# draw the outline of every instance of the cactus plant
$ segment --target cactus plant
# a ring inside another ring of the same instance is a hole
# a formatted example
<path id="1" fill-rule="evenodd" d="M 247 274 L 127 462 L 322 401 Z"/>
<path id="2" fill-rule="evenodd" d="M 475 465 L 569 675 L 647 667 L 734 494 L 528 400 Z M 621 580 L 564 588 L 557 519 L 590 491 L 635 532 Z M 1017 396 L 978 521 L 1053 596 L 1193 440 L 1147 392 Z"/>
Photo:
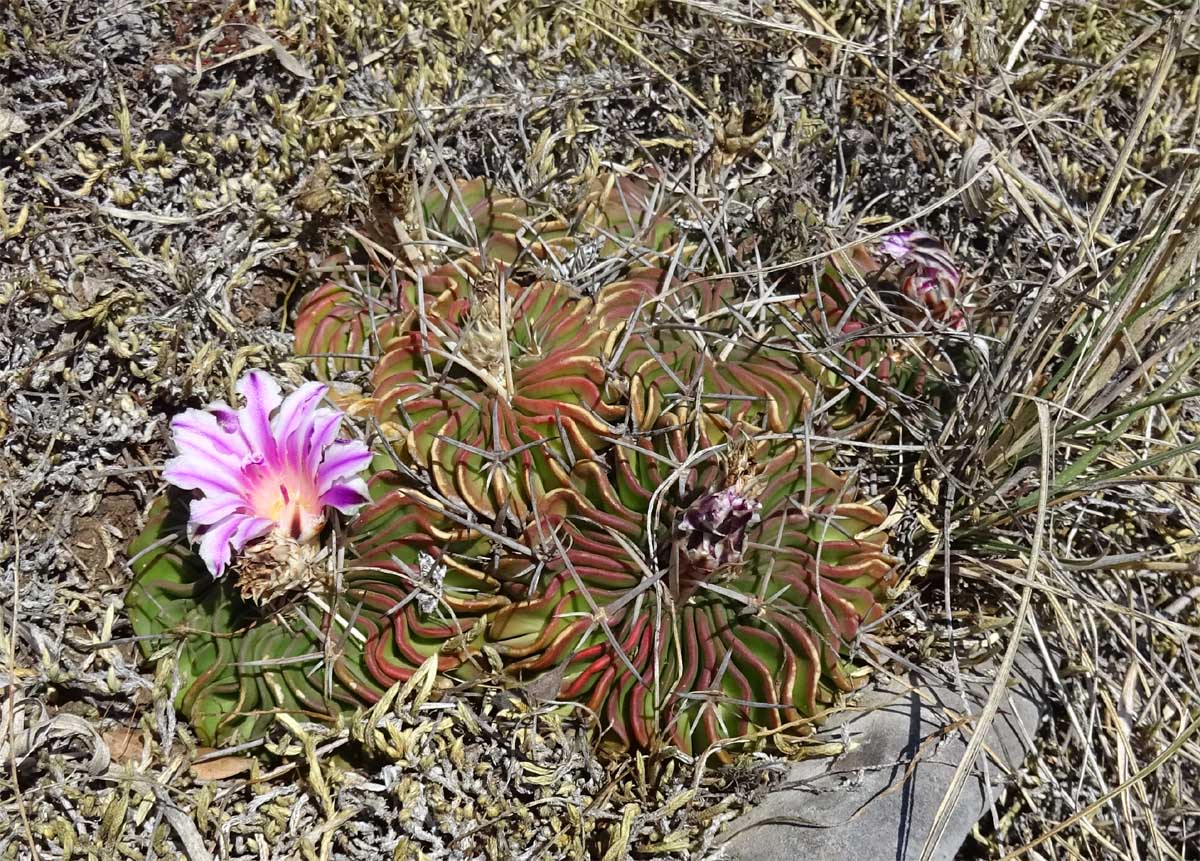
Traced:
<path id="1" fill-rule="evenodd" d="M 854 673 L 843 660 L 863 624 L 879 618 L 894 580 L 894 562 L 883 552 L 882 509 L 856 500 L 852 485 L 825 466 L 806 457 L 803 444 L 792 439 L 746 438 L 736 428 L 731 443 L 696 457 L 695 438 L 683 430 L 647 436 L 611 450 L 607 464 L 580 463 L 570 487 L 550 494 L 540 531 L 548 550 L 540 597 L 503 608 L 490 622 L 485 636 L 511 664 L 510 671 L 528 675 L 559 670 L 562 697 L 586 702 L 611 738 L 622 745 L 648 746 L 656 739 L 667 739 L 685 751 L 698 753 L 714 742 L 799 720 L 855 686 Z"/>
<path id="2" fill-rule="evenodd" d="M 814 715 L 858 682 L 852 656 L 862 627 L 880 618 L 895 582 L 895 561 L 885 553 L 884 509 L 857 499 L 853 481 L 831 469 L 829 448 L 791 436 L 804 424 L 832 434 L 858 435 L 871 427 L 865 379 L 888 368 L 887 345 L 868 337 L 835 267 L 809 291 L 769 302 L 739 295 L 731 281 L 670 277 L 653 256 L 678 238 L 646 189 L 626 182 L 602 185 L 567 219 L 467 183 L 423 197 L 419 216 L 359 234 L 359 244 L 302 304 L 297 321 L 297 350 L 315 356 L 318 376 L 348 374 L 363 387 L 350 412 L 373 417 L 376 434 L 367 505 L 353 519 L 323 532 L 345 555 L 324 554 L 325 576 L 302 581 L 284 576 L 267 592 L 237 591 L 188 549 L 183 509 L 159 505 L 139 543 L 129 610 L 148 653 L 163 653 L 156 638 L 178 639 L 174 652 L 184 687 L 177 702 L 207 742 L 261 736 L 278 709 L 333 720 L 436 659 L 442 685 L 486 677 L 538 683 L 546 696 L 582 702 L 598 717 L 603 737 L 620 746 L 671 743 L 688 752 Z M 600 266 L 613 280 L 590 292 L 571 289 L 567 261 L 586 247 L 611 256 L 619 244 L 637 260 Z M 407 243 L 410 236 L 441 243 L 436 250 Z"/>
<path id="3" fill-rule="evenodd" d="M 865 392 L 875 379 L 888 376 L 888 360 L 880 341 L 864 337 L 865 325 L 847 313 L 847 301 L 838 281 L 827 275 L 801 295 L 765 301 L 745 297 L 730 279 L 693 279 L 667 284 L 631 323 L 632 335 L 624 339 L 614 363 L 624 374 L 634 427 L 645 431 L 664 418 L 685 424 L 695 418 L 703 431 L 700 442 L 705 446 L 721 441 L 732 426 L 741 422 L 778 433 L 789 432 L 809 421 L 817 432 L 835 432 L 844 437 L 860 436 L 869 430 L 872 418 Z"/>
<path id="4" fill-rule="evenodd" d="M 146 527 L 130 547 L 135 579 L 125 599 L 132 625 L 144 653 L 163 661 L 169 678 L 179 677 L 181 684 L 174 703 L 205 744 L 231 743 L 260 737 L 270 730 L 278 712 L 285 711 L 301 718 L 330 721 L 360 701 L 354 686 L 353 669 L 361 664 L 361 642 L 352 637 L 341 640 L 319 627 L 325 615 L 315 603 L 268 607 L 242 594 L 235 577 L 215 578 L 184 536 L 188 518 L 183 498 L 161 498 L 152 506 Z M 326 685 L 326 671 L 337 672 L 337 684 Z"/>
<path id="5" fill-rule="evenodd" d="M 605 438 L 618 434 L 624 407 L 605 402 L 605 357 L 608 344 L 635 308 L 654 294 L 658 285 L 654 277 L 635 277 L 606 287 L 594 300 L 575 296 L 560 284 L 547 281 L 527 283 L 508 279 L 502 268 L 482 272 L 478 261 L 458 260 L 423 277 L 429 312 L 418 325 L 387 343 L 372 376 L 372 407 L 382 432 L 412 464 L 426 470 L 441 493 L 459 496 L 489 521 L 506 508 L 518 523 L 527 517 L 533 500 L 557 484 L 559 475 L 576 459 L 593 457 Z"/>
<path id="6" fill-rule="evenodd" d="M 343 574 L 340 592 L 309 593 L 283 606 L 263 607 L 242 600 L 226 584 L 205 578 L 202 564 L 178 542 L 153 551 L 135 563 L 138 579 L 130 600 L 138 633 L 189 630 L 178 665 L 192 684 L 181 696 L 181 707 L 207 740 L 248 737 L 265 729 L 263 707 L 329 717 L 355 703 L 369 703 L 434 655 L 445 678 L 475 679 L 500 667 L 521 681 L 553 674 L 563 699 L 580 699 L 596 712 L 607 737 L 621 745 L 667 740 L 696 753 L 712 742 L 812 715 L 857 682 L 844 657 L 862 624 L 879 618 L 894 580 L 894 562 L 883 552 L 882 509 L 856 500 L 851 483 L 805 455 L 803 443 L 785 438 L 743 439 L 696 459 L 686 433 L 678 429 L 610 449 L 605 463 L 580 461 L 565 486 L 547 494 L 523 531 L 498 546 L 490 530 L 463 524 L 466 512 L 431 500 L 385 470 L 371 480 L 376 499 L 347 530 L 356 559 Z M 167 513 L 160 512 L 138 546 L 149 546 L 162 532 Z M 323 693 L 321 670 L 331 661 L 333 687 Z"/>

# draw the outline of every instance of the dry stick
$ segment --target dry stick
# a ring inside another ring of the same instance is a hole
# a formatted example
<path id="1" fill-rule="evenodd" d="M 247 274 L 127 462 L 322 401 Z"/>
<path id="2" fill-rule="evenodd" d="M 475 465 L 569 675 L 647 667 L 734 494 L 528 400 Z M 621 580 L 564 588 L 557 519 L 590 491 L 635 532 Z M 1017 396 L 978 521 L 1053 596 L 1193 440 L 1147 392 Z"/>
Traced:
<path id="1" fill-rule="evenodd" d="M 1098 692 L 1101 703 L 1106 711 L 1111 728 L 1110 733 L 1116 741 L 1116 755 L 1118 772 L 1121 779 L 1126 779 L 1130 759 L 1136 764 L 1136 754 L 1131 743 L 1132 723 L 1123 719 L 1109 691 L 1101 686 Z M 1125 792 L 1121 798 L 1121 812 L 1127 845 L 1135 858 L 1139 859 L 1137 835 L 1134 830 L 1135 817 L 1129 794 Z M 1165 844 L 1154 817 L 1146 817 L 1145 827 L 1149 830 L 1155 857 L 1160 859 L 1165 855 L 1180 860 L 1180 855 Z M 1148 810 L 1153 809 L 1144 787 L 1139 784 L 1133 787 L 1142 808 Z M 1126 694 L 1136 663 L 1131 663 L 1122 686 L 1122 698 Z"/>
<path id="2" fill-rule="evenodd" d="M 21 152 L 23 157 L 29 157 L 52 139 L 69 127 L 100 106 L 102 102 L 94 99 L 99 87 L 95 87 L 82 101 L 81 106 L 67 118 Z"/>
<path id="3" fill-rule="evenodd" d="M 1124 358 L 1114 345 L 1114 337 L 1134 308 L 1148 297 L 1154 284 L 1169 284 L 1174 279 L 1182 278 L 1186 270 L 1200 253 L 1200 233 L 1195 233 L 1187 242 L 1164 277 L 1147 276 L 1146 286 L 1138 290 L 1129 289 L 1117 307 L 1109 311 L 1108 319 L 1100 335 L 1093 340 L 1108 347 L 1097 347 L 1084 360 L 1084 366 L 1062 385 L 1055 394 L 1055 400 L 1062 402 L 1077 378 L 1088 377 L 1081 391 L 1073 393 L 1069 400 L 1086 406 L 1102 388 L 1113 380 Z M 1170 218 L 1172 222 L 1166 233 L 1169 237 L 1181 225 L 1200 217 L 1200 172 L 1195 177 L 1190 188 L 1184 191 L 1182 200 Z M 1032 427 L 1019 435 L 1004 453 L 996 450 L 999 443 L 988 451 L 989 462 L 998 456 L 1013 458 L 1028 444 L 1035 431 Z M 1150 273 L 1164 265 L 1163 260 L 1173 254 L 1177 245 L 1173 242 L 1163 242 L 1144 268 Z M 1128 334 L 1135 342 L 1141 340 L 1155 320 L 1147 313 L 1136 321 Z M 1077 319 L 1086 311 L 1086 305 L 1080 304 L 1076 308 L 1070 321 L 1060 329 L 1055 339 L 1061 342 L 1074 327 Z M 1048 357 L 1036 373 L 1041 374 L 1050 361 Z M 1103 356 L 1093 371 L 1098 356 Z"/>
<path id="4" fill-rule="evenodd" d="M 1150 111 L 1156 102 L 1182 40 L 1185 31 L 1189 28 L 1194 7 L 1184 23 L 1173 22 L 1164 44 L 1154 75 L 1145 98 L 1123 145 L 1114 168 L 1093 213 L 1081 248 L 1089 247 L 1125 173 L 1125 169 L 1148 118 Z"/>
<path id="5" fill-rule="evenodd" d="M 175 831 L 190 861 L 213 861 L 213 857 L 205 845 L 203 839 L 191 818 L 172 801 L 165 787 L 155 781 L 151 785 L 164 817 Z"/>
<path id="6" fill-rule="evenodd" d="M 1093 70 L 1070 89 L 1053 97 L 1050 101 L 1035 112 L 1039 123 L 1056 114 L 1064 105 L 1077 103 L 1079 95 L 1098 81 L 1111 79 L 1120 71 L 1125 69 L 1125 60 L 1137 51 L 1163 28 L 1163 23 L 1157 22 L 1151 24 L 1140 34 L 1125 46 L 1103 65 Z"/>
<path id="7" fill-rule="evenodd" d="M 676 79 L 672 75 L 627 41 L 603 27 L 598 21 L 585 14 L 588 24 L 623 48 L 641 59 L 651 68 L 679 91 L 700 111 L 705 114 L 709 114 L 709 107 L 689 89 Z"/>
<path id="8" fill-rule="evenodd" d="M 1008 56 L 1005 66 L 1006 71 L 1011 72 L 1017 60 L 1025 45 L 1044 17 L 1049 8 L 1049 0 L 1040 0 L 1032 18 L 1023 29 L 1014 43 Z"/>
<path id="9" fill-rule="evenodd" d="M 1156 285 L 1170 285 L 1173 280 L 1182 278 L 1185 272 L 1200 253 L 1200 233 L 1192 234 L 1161 279 L 1155 278 L 1158 270 L 1165 265 L 1165 261 L 1178 246 L 1169 240 L 1177 225 L 1193 224 L 1200 215 L 1200 173 L 1197 173 L 1172 217 L 1172 223 L 1167 233 L 1167 241 L 1162 243 L 1145 266 L 1146 279 L 1144 285 L 1135 290 L 1132 284 L 1116 308 L 1111 310 L 1106 323 L 1096 341 L 1100 346 L 1085 359 L 1078 372 L 1071 376 L 1082 378 L 1090 375 L 1080 394 L 1072 399 L 1075 403 L 1086 404 L 1106 385 L 1114 378 L 1124 358 L 1118 347 L 1118 334 L 1139 343 L 1156 321 L 1151 314 L 1144 314 L 1127 327 L 1125 323 L 1139 306 L 1144 306 Z"/>
<path id="10" fill-rule="evenodd" d="M 697 0 L 671 0 L 681 5 L 702 11 L 731 23 L 745 26 L 790 33 L 807 38 L 815 39 L 833 44 L 850 52 L 863 53 L 866 49 L 853 41 L 842 38 L 835 33 L 820 32 L 791 23 L 753 17 L 725 5 Z"/>
<path id="11" fill-rule="evenodd" d="M 1011 639 L 972 737 L 941 802 L 920 857 L 921 861 L 930 861 L 941 840 L 965 783 L 973 769 L 975 761 L 986 740 L 992 722 L 1007 691 L 1007 683 L 1020 643 L 1031 601 L 1032 587 L 1028 584 L 1023 588 Z M 1028 568 L 1028 579 L 1036 580 L 1044 534 L 1049 495 L 1052 448 L 1049 410 L 1045 401 L 1037 401 L 1037 408 L 1042 444 L 1039 502 Z"/>

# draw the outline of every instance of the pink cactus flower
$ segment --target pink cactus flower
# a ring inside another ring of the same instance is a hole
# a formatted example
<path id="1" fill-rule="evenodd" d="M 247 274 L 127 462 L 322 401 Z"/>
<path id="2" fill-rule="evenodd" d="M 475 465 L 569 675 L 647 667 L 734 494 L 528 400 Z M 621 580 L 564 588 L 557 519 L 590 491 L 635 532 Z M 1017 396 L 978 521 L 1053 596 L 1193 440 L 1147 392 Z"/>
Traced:
<path id="1" fill-rule="evenodd" d="M 241 552 L 248 542 L 270 538 L 290 544 L 314 544 L 326 521 L 328 508 L 350 515 L 369 500 L 366 483 L 359 475 L 372 458 L 364 442 L 337 438 L 344 414 L 336 409 L 318 408 L 327 386 L 309 382 L 282 400 L 279 385 L 264 372 L 250 371 L 235 386 L 246 405 L 238 411 L 219 401 L 202 410 L 187 410 L 171 422 L 172 436 L 179 453 L 165 465 L 164 478 L 171 485 L 203 494 L 191 501 L 188 540 L 199 543 L 199 554 L 214 577 L 221 577 L 233 554 Z"/>
<path id="2" fill-rule="evenodd" d="M 878 250 L 902 268 L 901 291 L 913 302 L 926 307 L 935 319 L 950 323 L 953 328 L 960 328 L 964 322 L 962 310 L 958 305 L 961 275 L 949 251 L 932 235 L 918 230 L 894 232 L 880 239 Z"/>

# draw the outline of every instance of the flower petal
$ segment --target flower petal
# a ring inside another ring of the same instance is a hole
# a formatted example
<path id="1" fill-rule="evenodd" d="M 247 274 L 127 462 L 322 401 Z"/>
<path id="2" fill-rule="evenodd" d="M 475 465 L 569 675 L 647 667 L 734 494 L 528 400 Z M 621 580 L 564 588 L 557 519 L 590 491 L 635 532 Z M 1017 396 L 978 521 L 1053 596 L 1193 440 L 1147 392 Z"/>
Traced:
<path id="1" fill-rule="evenodd" d="M 191 500 L 189 507 L 188 529 L 190 535 L 199 529 L 211 527 L 228 517 L 240 514 L 249 514 L 249 507 L 245 500 L 238 496 L 226 494 L 206 496 Z"/>
<path id="2" fill-rule="evenodd" d="M 222 401 L 218 401 L 206 407 L 214 416 L 221 428 L 228 433 L 233 434 L 239 433 L 240 423 L 238 412 L 234 409 L 230 407 Z"/>
<path id="3" fill-rule="evenodd" d="M 303 458 L 303 450 L 308 430 L 312 427 L 314 410 L 327 390 L 327 385 L 315 382 L 311 382 L 303 385 L 287 397 L 282 404 L 272 423 L 272 432 L 283 461 L 288 466 L 298 466 Z"/>
<path id="4" fill-rule="evenodd" d="M 316 473 L 316 484 L 318 492 L 323 493 L 340 480 L 357 475 L 369 464 L 372 456 L 371 452 L 362 441 L 336 441 L 325 450 L 323 459 Z"/>
<path id="5" fill-rule="evenodd" d="M 312 427 L 304 446 L 304 458 L 303 467 L 311 474 L 315 474 L 327 449 L 337 436 L 344 415 L 341 411 L 329 409 L 319 409 L 314 412 Z"/>
<path id="6" fill-rule="evenodd" d="M 355 478 L 345 482 L 335 484 L 320 497 L 320 501 L 323 506 L 331 507 L 346 515 L 354 514 L 363 505 L 370 501 L 366 482 L 360 478 Z"/>
<path id="7" fill-rule="evenodd" d="M 193 452 L 177 456 L 166 463 L 163 472 L 163 477 L 166 482 L 185 490 L 199 490 L 208 495 L 240 495 L 245 491 L 233 477 L 216 468 L 216 460 L 199 453 Z"/>
<path id="8" fill-rule="evenodd" d="M 181 450 L 188 445 L 226 457 L 232 462 L 238 461 L 249 452 L 245 442 L 236 432 L 236 426 L 233 432 L 226 430 L 211 411 L 190 409 L 172 419 L 171 430 L 177 445 Z"/>
<path id="9" fill-rule="evenodd" d="M 897 231 L 882 237 L 879 241 L 879 249 L 894 260 L 899 261 L 911 253 L 916 231 Z"/>
<path id="10" fill-rule="evenodd" d="M 229 434 L 223 431 L 212 416 L 208 416 L 210 422 L 205 422 L 197 411 L 189 411 L 195 415 L 184 414 L 172 422 L 172 437 L 181 459 L 195 467 L 198 473 L 218 480 L 225 485 L 235 487 L 240 485 L 242 478 L 241 466 L 247 456 L 245 442 L 239 434 Z M 173 481 L 168 473 L 167 480 Z"/>
<path id="11" fill-rule="evenodd" d="M 224 494 L 223 495 L 207 496 L 191 501 L 189 509 L 189 523 L 198 526 L 211 526 L 232 515 L 242 513 L 248 513 L 248 506 L 245 500 L 239 496 Z"/>
<path id="12" fill-rule="evenodd" d="M 279 406 L 282 400 L 278 383 L 262 371 L 251 371 L 240 379 L 235 389 L 245 398 L 245 407 L 239 414 L 241 429 L 253 451 L 262 454 L 269 463 L 277 463 L 276 447 L 271 425 L 271 412 Z"/>
<path id="13" fill-rule="evenodd" d="M 260 537 L 268 533 L 275 524 L 269 519 L 236 514 L 217 524 L 205 532 L 200 543 L 199 554 L 214 577 L 220 577 L 234 552 L 240 551 L 250 539 Z"/>

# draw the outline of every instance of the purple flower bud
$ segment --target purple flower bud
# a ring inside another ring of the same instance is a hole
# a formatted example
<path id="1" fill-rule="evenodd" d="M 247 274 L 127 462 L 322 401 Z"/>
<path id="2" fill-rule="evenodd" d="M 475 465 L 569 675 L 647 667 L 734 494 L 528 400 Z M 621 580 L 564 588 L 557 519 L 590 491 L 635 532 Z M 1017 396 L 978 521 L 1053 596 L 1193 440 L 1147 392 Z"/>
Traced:
<path id="1" fill-rule="evenodd" d="M 677 532 L 684 552 L 690 562 L 705 570 L 711 571 L 740 560 L 744 549 L 746 530 L 760 520 L 761 502 L 742 495 L 735 487 L 730 488 L 706 494 L 682 514 L 677 525 Z"/>
<path id="2" fill-rule="evenodd" d="M 957 323 L 963 322 L 961 312 L 957 311 L 956 302 L 961 276 L 948 250 L 934 237 L 922 231 L 912 230 L 892 233 L 882 238 L 878 245 L 879 252 L 900 266 L 902 270 L 901 292 L 919 306 L 924 306 L 935 319 Z"/>
<path id="3" fill-rule="evenodd" d="M 939 270 L 951 276 L 956 284 L 959 276 L 952 256 L 942 243 L 930 234 L 923 231 L 911 230 L 892 233 L 880 239 L 878 247 L 881 252 L 903 267 L 914 263 L 923 268 Z"/>

